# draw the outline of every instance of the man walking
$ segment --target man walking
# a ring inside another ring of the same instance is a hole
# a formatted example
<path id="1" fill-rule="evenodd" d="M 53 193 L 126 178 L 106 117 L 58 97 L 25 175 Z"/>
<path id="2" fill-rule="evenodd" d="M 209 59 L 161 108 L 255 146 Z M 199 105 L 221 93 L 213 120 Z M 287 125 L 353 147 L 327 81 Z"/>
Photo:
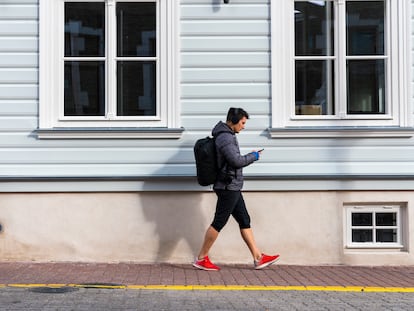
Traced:
<path id="1" fill-rule="evenodd" d="M 217 196 L 217 202 L 215 215 L 212 223 L 207 230 L 204 239 L 201 249 L 193 264 L 194 267 L 204 270 L 211 271 L 216 271 L 221 269 L 211 262 L 208 256 L 209 251 L 218 237 L 220 231 L 225 226 L 231 215 L 235 218 L 239 225 L 242 238 L 247 245 L 253 257 L 255 269 L 261 269 L 270 265 L 279 259 L 279 255 L 270 256 L 262 253 L 259 249 L 256 244 L 250 224 L 250 218 L 241 191 L 243 184 L 243 168 L 258 160 L 260 156 L 260 151 L 254 151 L 245 155 L 241 155 L 237 138 L 235 134 L 240 133 L 244 128 L 249 116 L 247 112 L 241 108 L 230 108 L 227 115 L 226 123 L 221 121 L 213 128 L 212 133 L 216 138 L 216 145 L 218 165 L 221 168 L 219 177 L 215 183 L 213 188 Z"/>

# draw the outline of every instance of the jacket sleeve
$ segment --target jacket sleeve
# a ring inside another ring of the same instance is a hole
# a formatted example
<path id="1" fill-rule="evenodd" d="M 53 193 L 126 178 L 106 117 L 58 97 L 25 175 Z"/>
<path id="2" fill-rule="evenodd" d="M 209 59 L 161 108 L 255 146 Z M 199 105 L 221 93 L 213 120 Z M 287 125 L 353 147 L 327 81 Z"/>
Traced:
<path id="1" fill-rule="evenodd" d="M 245 155 L 241 155 L 239 147 L 237 143 L 236 138 L 233 134 L 229 133 L 224 133 L 216 138 L 216 144 L 218 151 L 227 163 L 232 167 L 238 169 L 249 165 L 255 161 L 255 156 L 252 152 Z"/>

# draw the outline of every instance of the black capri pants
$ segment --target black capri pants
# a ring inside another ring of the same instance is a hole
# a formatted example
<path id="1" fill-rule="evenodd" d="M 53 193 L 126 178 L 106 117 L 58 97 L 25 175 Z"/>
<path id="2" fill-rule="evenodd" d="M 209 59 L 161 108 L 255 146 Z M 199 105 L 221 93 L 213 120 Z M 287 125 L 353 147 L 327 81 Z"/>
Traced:
<path id="1" fill-rule="evenodd" d="M 211 225 L 214 229 L 220 232 L 229 220 L 231 214 L 235 219 L 239 225 L 240 229 L 246 229 L 250 228 L 250 217 L 247 210 L 241 191 L 219 190 L 214 190 L 218 198 L 216 208 L 214 219 Z"/>

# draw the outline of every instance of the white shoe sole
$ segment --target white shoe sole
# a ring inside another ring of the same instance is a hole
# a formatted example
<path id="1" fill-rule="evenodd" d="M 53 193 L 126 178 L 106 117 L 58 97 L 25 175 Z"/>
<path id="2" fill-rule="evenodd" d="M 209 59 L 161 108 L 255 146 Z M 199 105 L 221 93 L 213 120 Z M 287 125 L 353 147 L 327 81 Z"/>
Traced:
<path id="1" fill-rule="evenodd" d="M 203 266 L 199 265 L 195 263 L 192 264 L 192 265 L 197 268 L 201 270 L 208 271 L 219 271 L 219 269 L 209 268 L 207 268 Z"/>
<path id="2" fill-rule="evenodd" d="M 280 256 L 278 257 L 277 258 L 273 260 L 258 266 L 255 266 L 255 269 L 258 270 L 262 269 L 274 263 L 279 260 Z"/>

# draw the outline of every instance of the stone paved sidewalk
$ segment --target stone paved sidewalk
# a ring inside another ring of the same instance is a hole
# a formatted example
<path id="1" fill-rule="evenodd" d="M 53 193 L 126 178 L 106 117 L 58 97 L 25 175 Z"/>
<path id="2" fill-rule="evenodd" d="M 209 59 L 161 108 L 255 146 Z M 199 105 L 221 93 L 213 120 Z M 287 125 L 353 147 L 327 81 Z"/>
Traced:
<path id="1" fill-rule="evenodd" d="M 189 264 L 146 264 L 124 263 L 40 263 L 0 262 L 0 284 L 4 285 L 15 284 L 99 284 L 122 285 L 135 285 L 146 286 L 150 285 L 183 286 L 210 286 L 214 285 L 221 286 L 335 286 L 350 287 L 354 286 L 371 287 L 393 287 L 414 288 L 414 266 L 382 266 L 378 267 L 358 266 L 313 266 L 273 265 L 262 270 L 254 270 L 252 266 L 240 265 L 228 265 L 222 266 L 220 271 L 209 272 L 197 270 Z"/>

